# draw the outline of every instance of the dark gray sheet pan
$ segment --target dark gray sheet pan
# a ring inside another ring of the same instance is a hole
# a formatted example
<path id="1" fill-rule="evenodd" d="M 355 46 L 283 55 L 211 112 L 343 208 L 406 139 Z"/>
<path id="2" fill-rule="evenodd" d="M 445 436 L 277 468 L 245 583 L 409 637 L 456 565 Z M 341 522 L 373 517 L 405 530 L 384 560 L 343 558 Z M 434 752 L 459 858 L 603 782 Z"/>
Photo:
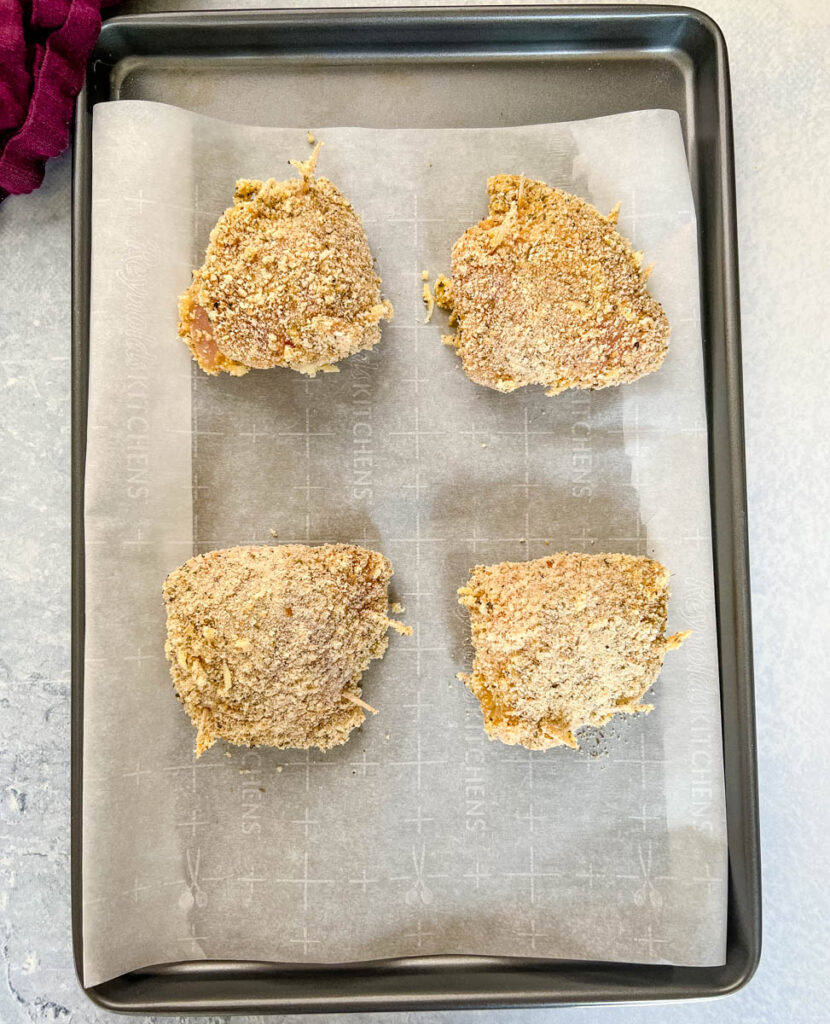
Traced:
<path id="1" fill-rule="evenodd" d="M 455 1008 L 680 999 L 721 995 L 737 990 L 751 978 L 760 956 L 760 873 L 749 594 L 732 130 L 726 46 L 716 24 L 696 10 L 666 7 L 583 6 L 184 13 L 113 18 L 103 28 L 78 105 L 75 132 L 73 208 L 73 576 L 72 887 L 75 962 L 83 986 L 81 863 L 84 601 L 83 489 L 87 399 L 92 105 L 100 101 L 127 98 L 161 100 L 217 116 L 263 124 L 347 124 L 386 127 L 506 125 L 567 120 L 654 107 L 677 109 L 682 121 L 698 215 L 703 333 L 705 356 L 729 849 L 729 918 L 726 964 L 716 968 L 689 968 L 511 958 L 431 957 L 346 965 L 294 965 L 204 961 L 145 968 L 84 991 L 101 1007 L 135 1013 L 240 1013 Z"/>

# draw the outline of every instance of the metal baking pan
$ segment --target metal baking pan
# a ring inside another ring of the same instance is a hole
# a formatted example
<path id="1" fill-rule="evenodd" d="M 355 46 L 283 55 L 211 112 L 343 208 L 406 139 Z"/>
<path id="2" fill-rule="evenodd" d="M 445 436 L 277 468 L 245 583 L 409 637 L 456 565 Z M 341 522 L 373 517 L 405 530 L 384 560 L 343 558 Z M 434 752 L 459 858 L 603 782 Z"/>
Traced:
<path id="1" fill-rule="evenodd" d="M 107 1009 L 145 1014 L 330 1012 L 599 1003 L 708 997 L 734 992 L 751 978 L 760 956 L 760 872 L 747 540 L 732 127 L 726 48 L 718 26 L 698 11 L 674 7 L 583 6 L 181 13 L 112 18 L 103 27 L 76 110 L 73 203 L 73 565 L 72 884 L 75 963 L 83 986 L 81 877 L 84 588 L 83 491 L 87 408 L 92 107 L 96 102 L 129 98 L 160 100 L 219 116 L 269 124 L 343 123 L 380 127 L 494 126 L 559 121 L 655 107 L 676 109 L 682 121 L 698 217 L 717 607 L 729 854 L 729 920 L 725 966 L 705 968 L 515 958 L 421 957 L 339 965 L 199 961 L 144 968 L 84 990 Z"/>

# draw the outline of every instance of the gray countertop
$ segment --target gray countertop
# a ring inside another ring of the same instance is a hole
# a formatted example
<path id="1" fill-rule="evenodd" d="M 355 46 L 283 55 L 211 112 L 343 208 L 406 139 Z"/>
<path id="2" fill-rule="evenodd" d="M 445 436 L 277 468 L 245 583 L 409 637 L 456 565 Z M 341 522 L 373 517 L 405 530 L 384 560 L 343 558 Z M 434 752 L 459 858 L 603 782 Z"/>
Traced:
<path id="1" fill-rule="evenodd" d="M 825 534 L 830 515 L 830 415 L 826 395 L 828 260 L 827 243 L 830 4 L 819 0 L 698 0 L 725 31 L 731 61 L 737 166 L 751 559 L 759 742 L 764 891 L 764 948 L 759 972 L 746 989 L 725 1001 L 667 1006 L 569 1010 L 567 1020 L 798 1022 L 830 1020 L 830 968 L 820 939 L 830 917 L 830 868 L 823 815 L 830 802 L 821 720 L 828 715 L 828 561 Z M 0 624 L 0 1023 L 33 1021 L 96 1022 L 121 1019 L 93 1008 L 78 987 L 72 966 L 69 897 L 69 538 L 70 160 L 68 154 L 50 163 L 43 188 L 31 196 L 10 198 L 0 208 L 0 446 L 0 537 L 3 545 Z M 367 1020 L 532 1022 L 554 1018 L 554 1009 L 499 1012 L 361 1015 Z M 151 0 L 124 5 L 130 11 L 229 6 L 220 2 L 175 3 Z"/>

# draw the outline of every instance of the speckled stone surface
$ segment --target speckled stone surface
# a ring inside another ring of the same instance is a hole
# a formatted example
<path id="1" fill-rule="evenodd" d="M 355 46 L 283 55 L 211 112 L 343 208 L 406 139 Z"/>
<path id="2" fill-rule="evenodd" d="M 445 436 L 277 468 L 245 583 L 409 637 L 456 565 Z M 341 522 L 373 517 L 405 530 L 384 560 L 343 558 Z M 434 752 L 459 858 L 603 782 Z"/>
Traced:
<path id="1" fill-rule="evenodd" d="M 830 1019 L 830 977 L 823 939 L 830 913 L 825 815 L 830 796 L 822 723 L 828 720 L 828 561 L 826 536 L 830 507 L 830 407 L 826 399 L 827 209 L 830 6 L 822 0 L 698 0 L 723 28 L 731 57 L 737 159 L 748 471 L 761 790 L 765 932 L 761 967 L 748 988 L 726 1001 L 677 1006 L 568 1010 L 568 1022 L 608 1021 L 620 1024 L 648 1021 L 816 1022 Z M 93 1008 L 77 986 L 71 958 L 69 896 L 69 528 L 70 164 L 66 155 L 50 164 L 44 188 L 30 197 L 11 198 L 0 207 L 0 523 L 0 788 L 0 1024 L 49 1021 L 97 1023 L 121 1018 Z M 555 1010 L 327 1017 L 327 1021 L 482 1021 L 492 1019 L 508 1024 L 553 1020 Z M 124 4 L 129 11 L 228 6 L 220 0 L 175 4 L 168 0 Z"/>

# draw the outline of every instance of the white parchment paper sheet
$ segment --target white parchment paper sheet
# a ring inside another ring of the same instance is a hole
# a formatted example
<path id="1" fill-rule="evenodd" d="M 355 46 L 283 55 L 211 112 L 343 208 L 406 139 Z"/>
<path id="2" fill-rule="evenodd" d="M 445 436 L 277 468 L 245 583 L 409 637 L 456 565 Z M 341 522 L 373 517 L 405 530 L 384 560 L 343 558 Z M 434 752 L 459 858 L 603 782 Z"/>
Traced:
<path id="1" fill-rule="evenodd" d="M 86 985 L 147 964 L 201 957 L 333 961 L 428 953 L 512 954 L 690 964 L 723 962 L 726 918 L 726 853 L 695 218 L 678 117 L 673 112 L 647 111 L 567 124 L 484 130 L 312 129 L 325 143 L 317 169 L 339 185 L 361 214 L 396 316 L 378 347 L 311 381 L 281 369 L 213 380 L 195 369 L 176 335 L 176 304 L 239 177 L 290 176 L 286 160 L 307 155 L 306 125 L 290 130 L 234 126 L 154 103 L 118 102 L 95 107 L 89 432 L 86 486 L 86 650 L 83 832 L 84 968 Z M 382 550 L 394 563 L 393 597 L 404 603 L 414 638 L 391 637 L 389 653 L 364 678 L 364 697 L 381 710 L 346 745 L 328 753 L 215 747 L 195 762 L 193 729 L 173 694 L 164 657 L 163 577 L 194 552 L 241 543 L 273 543 L 272 528 L 283 542 L 353 541 Z M 468 382 L 453 351 L 439 343 L 447 318 L 423 324 L 420 270 L 448 271 L 452 242 L 486 211 L 485 179 L 502 171 L 523 172 L 579 194 L 606 211 L 621 199 L 620 229 L 657 264 L 650 283 L 673 323 L 671 350 L 662 371 L 625 388 L 547 398 L 536 388 L 504 396 Z M 530 752 L 486 740 L 476 703 L 454 676 L 471 662 L 467 619 L 454 594 L 474 564 L 537 557 L 561 549 L 642 553 L 661 559 L 673 572 L 670 628 L 695 630 L 681 651 L 669 654 L 654 695 L 656 710 L 585 737 L 585 751 Z"/>

